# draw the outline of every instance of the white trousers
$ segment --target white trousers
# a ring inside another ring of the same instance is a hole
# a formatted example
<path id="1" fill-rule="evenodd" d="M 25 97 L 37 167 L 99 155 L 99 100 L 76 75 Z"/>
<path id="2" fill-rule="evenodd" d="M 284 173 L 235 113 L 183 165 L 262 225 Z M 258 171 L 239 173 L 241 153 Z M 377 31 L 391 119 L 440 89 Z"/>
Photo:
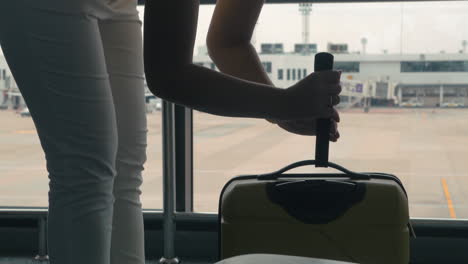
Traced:
<path id="1" fill-rule="evenodd" d="M 48 243 L 50 262 L 54 264 L 144 264 L 144 232 L 140 197 L 143 165 L 146 160 L 146 143 L 147 127 L 145 111 L 141 24 L 136 9 L 136 0 L 9 0 L 1 2 L 0 13 L 0 44 L 9 65 L 32 115 L 46 158 L 50 181 L 48 227 Z"/>

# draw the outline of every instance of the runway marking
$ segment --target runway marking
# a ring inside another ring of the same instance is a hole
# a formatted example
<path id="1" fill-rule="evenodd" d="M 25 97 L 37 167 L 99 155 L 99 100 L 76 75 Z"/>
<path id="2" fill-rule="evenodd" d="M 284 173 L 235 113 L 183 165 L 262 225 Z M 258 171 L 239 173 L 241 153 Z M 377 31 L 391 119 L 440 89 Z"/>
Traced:
<path id="1" fill-rule="evenodd" d="M 36 134 L 36 130 L 18 130 L 13 133 L 20 134 Z"/>
<path id="2" fill-rule="evenodd" d="M 456 215 L 453 205 L 453 203 L 449 192 L 447 183 L 445 178 L 442 178 L 442 183 L 444 191 L 444 192 L 447 202 L 450 213 L 451 218 L 457 218 Z"/>

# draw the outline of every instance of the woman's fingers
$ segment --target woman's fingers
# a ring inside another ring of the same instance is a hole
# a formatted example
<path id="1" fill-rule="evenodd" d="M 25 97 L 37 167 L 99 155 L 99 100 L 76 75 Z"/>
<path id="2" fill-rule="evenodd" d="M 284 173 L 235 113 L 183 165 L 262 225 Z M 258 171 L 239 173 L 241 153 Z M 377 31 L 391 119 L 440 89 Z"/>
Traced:
<path id="1" fill-rule="evenodd" d="M 340 102 L 339 94 L 341 93 L 342 89 L 340 82 L 341 71 L 331 71 L 315 72 L 300 81 L 287 89 L 288 101 L 290 112 L 290 118 L 286 117 L 286 119 L 299 119 L 322 118 L 333 118 L 339 121 L 338 115 L 330 108 L 332 107 Z"/>
<path id="2" fill-rule="evenodd" d="M 336 122 L 332 121 L 331 123 L 330 132 L 330 136 L 329 134 L 330 140 L 330 141 L 334 142 L 338 142 L 337 141 L 340 135 L 339 134 L 337 127 L 338 127 Z"/>
<path id="3" fill-rule="evenodd" d="M 336 122 L 338 122 L 336 123 L 340 122 L 340 117 L 338 111 L 334 108 L 332 107 L 330 111 L 331 111 L 331 119 Z"/>
<path id="4" fill-rule="evenodd" d="M 332 135 L 330 135 L 330 141 L 335 142 L 337 142 L 340 137 L 340 135 L 338 131 L 334 134 Z"/>
<path id="5" fill-rule="evenodd" d="M 315 93 L 316 94 L 320 96 L 326 96 L 324 95 L 331 96 L 336 96 L 338 95 L 342 92 L 342 88 L 341 84 L 337 83 L 339 84 L 326 84 L 316 91 L 314 91 Z"/>
<path id="6" fill-rule="evenodd" d="M 330 125 L 330 133 L 332 134 L 336 134 L 337 130 L 337 123 L 334 121 L 332 121 Z"/>
<path id="7" fill-rule="evenodd" d="M 338 96 L 332 96 L 332 105 L 334 106 L 339 104 L 340 102 L 340 97 Z"/>
<path id="8" fill-rule="evenodd" d="M 327 89 L 327 94 L 335 96 L 335 95 L 339 95 L 342 91 L 342 87 L 341 84 L 332 84 L 331 86 L 330 84 L 328 91 Z"/>
<path id="9" fill-rule="evenodd" d="M 329 135 L 330 141 L 334 142 L 338 142 L 337 141 L 340 136 L 339 132 L 338 131 L 338 125 L 336 121 L 332 120 L 331 124 L 330 125 L 330 133 Z"/>
<path id="10" fill-rule="evenodd" d="M 320 76 L 321 76 L 322 80 L 328 83 L 335 84 L 339 84 L 339 83 L 341 76 L 341 71 L 333 70 L 329 70 L 331 71 L 323 71 L 319 72 Z M 317 72 L 313 73 L 316 74 L 317 74 Z"/>

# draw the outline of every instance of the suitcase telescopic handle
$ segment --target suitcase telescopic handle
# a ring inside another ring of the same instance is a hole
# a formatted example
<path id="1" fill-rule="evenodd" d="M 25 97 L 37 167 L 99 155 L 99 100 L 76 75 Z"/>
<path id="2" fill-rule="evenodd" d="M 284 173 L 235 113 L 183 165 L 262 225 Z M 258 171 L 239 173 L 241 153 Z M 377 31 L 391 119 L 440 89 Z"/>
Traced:
<path id="1" fill-rule="evenodd" d="M 316 160 L 315 167 L 325 167 L 329 166 L 329 147 L 331 120 L 330 118 L 319 118 L 316 123 L 316 137 L 315 160 Z M 314 67 L 314 71 L 317 72 L 331 70 L 333 69 L 333 64 L 334 58 L 332 54 L 324 52 L 315 54 Z M 332 108 L 332 101 L 330 97 L 330 105 Z"/>
<path id="2" fill-rule="evenodd" d="M 263 174 L 257 176 L 257 179 L 262 180 L 274 180 L 278 178 L 282 177 L 282 174 L 292 169 L 308 165 L 316 165 L 317 161 L 315 160 L 303 160 L 305 161 L 301 161 L 293 163 L 277 171 L 271 173 Z M 354 180 L 369 180 L 371 179 L 370 175 L 351 171 L 339 165 L 329 162 L 328 161 L 327 165 L 332 168 L 336 169 L 342 172 L 351 179 Z M 317 174 L 318 177 L 321 174 Z"/>

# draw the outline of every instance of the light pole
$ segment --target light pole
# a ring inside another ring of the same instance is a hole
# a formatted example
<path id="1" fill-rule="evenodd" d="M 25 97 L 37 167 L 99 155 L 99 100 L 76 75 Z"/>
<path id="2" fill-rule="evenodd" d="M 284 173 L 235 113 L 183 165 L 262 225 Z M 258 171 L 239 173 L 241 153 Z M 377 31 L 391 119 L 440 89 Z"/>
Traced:
<path id="1" fill-rule="evenodd" d="M 363 37 L 361 40 L 362 48 L 362 54 L 366 54 L 366 46 L 368 41 L 367 38 Z"/>
<path id="2" fill-rule="evenodd" d="M 302 36 L 303 37 L 302 41 L 304 45 L 304 50 L 306 53 L 310 53 L 308 45 L 309 43 L 310 29 L 309 27 L 310 23 L 310 14 L 312 10 L 312 4 L 310 3 L 299 3 L 299 11 L 301 12 L 302 18 L 302 31 L 303 29 Z"/>

